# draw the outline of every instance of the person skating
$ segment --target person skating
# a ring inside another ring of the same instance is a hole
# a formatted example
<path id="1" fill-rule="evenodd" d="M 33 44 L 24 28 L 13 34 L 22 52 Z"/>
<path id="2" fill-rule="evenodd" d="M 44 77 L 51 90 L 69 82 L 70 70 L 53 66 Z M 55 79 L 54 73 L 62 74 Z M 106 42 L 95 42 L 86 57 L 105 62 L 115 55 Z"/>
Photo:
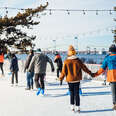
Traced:
<path id="1" fill-rule="evenodd" d="M 115 46 L 114 44 L 110 46 L 109 49 L 110 55 L 109 55 L 106 57 L 105 58 L 99 70 L 95 73 L 94 74 L 95 78 L 96 77 L 105 72 L 106 68 L 107 70 L 107 81 L 110 82 L 111 89 L 112 93 L 113 106 L 113 110 L 116 110 L 116 44 Z"/>
<path id="2" fill-rule="evenodd" d="M 82 79 L 82 70 L 91 75 L 92 77 L 92 74 L 90 70 L 86 67 L 79 58 L 77 58 L 75 49 L 74 48 L 72 45 L 70 45 L 68 51 L 68 55 L 67 59 L 64 62 L 63 68 L 61 74 L 59 78 L 59 80 L 63 80 L 66 75 L 66 80 L 68 83 L 70 94 L 70 98 L 71 110 L 80 112 L 80 99 L 79 90 L 80 82 Z"/>
<path id="3" fill-rule="evenodd" d="M 11 57 L 10 70 L 12 74 L 11 82 L 13 87 L 14 83 L 14 78 L 15 76 L 16 84 L 17 87 L 18 83 L 18 73 L 19 69 L 18 64 L 18 60 L 15 54 L 13 53 L 12 52 Z"/>
<path id="4" fill-rule="evenodd" d="M 38 91 L 37 91 L 36 95 L 39 95 L 40 93 L 40 92 L 44 95 L 45 84 L 44 83 L 44 78 L 46 74 L 47 61 L 48 62 L 50 63 L 52 72 L 54 72 L 54 66 L 52 60 L 46 55 L 41 52 L 41 49 L 38 49 L 36 52 L 36 53 L 32 59 L 29 66 L 29 72 L 34 65 L 35 80 L 35 84 Z"/>
<path id="5" fill-rule="evenodd" d="M 4 55 L 5 53 L 2 47 L 0 47 L 0 68 L 2 72 L 2 76 L 4 76 L 3 63 L 4 65 Z"/>
<path id="6" fill-rule="evenodd" d="M 59 78 L 59 73 L 61 73 L 62 69 L 62 65 L 63 65 L 61 56 L 60 55 L 56 50 L 55 55 L 54 61 L 57 65 L 57 78 Z M 62 85 L 62 81 L 60 81 L 60 85 Z"/>
<path id="7" fill-rule="evenodd" d="M 30 50 L 30 52 L 26 60 L 25 67 L 24 68 L 24 72 L 28 71 L 27 72 L 26 76 L 27 74 L 27 86 L 26 90 L 34 89 L 33 88 L 33 80 L 34 72 L 34 68 L 33 66 L 31 70 L 30 68 L 30 73 L 28 69 L 33 56 L 34 56 L 34 51 L 32 50 Z"/>

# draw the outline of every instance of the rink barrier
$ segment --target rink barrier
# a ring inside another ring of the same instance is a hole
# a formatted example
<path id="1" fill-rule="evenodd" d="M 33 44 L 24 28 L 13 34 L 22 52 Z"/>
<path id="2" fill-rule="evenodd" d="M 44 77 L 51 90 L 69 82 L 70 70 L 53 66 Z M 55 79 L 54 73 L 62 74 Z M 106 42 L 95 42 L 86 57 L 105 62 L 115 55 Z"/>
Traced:
<path id="1" fill-rule="evenodd" d="M 96 72 L 100 67 L 102 65 L 96 64 L 85 64 L 92 72 Z M 55 68 L 55 72 L 53 72 L 55 73 L 51 72 L 51 68 L 49 63 L 48 62 L 47 69 L 47 74 L 46 72 L 47 75 L 56 76 L 56 63 L 54 63 Z M 24 72 L 25 60 L 18 60 L 19 70 L 19 72 Z M 9 60 L 5 60 L 4 63 L 4 67 L 3 65 L 4 71 L 10 72 L 9 68 L 10 66 L 10 61 Z M 93 78 L 89 77 L 91 76 L 86 73 L 82 71 L 83 80 L 87 79 L 85 80 L 90 80 Z M 94 78 L 94 80 L 103 81 L 104 79 L 104 75 L 101 75 L 96 78 Z"/>

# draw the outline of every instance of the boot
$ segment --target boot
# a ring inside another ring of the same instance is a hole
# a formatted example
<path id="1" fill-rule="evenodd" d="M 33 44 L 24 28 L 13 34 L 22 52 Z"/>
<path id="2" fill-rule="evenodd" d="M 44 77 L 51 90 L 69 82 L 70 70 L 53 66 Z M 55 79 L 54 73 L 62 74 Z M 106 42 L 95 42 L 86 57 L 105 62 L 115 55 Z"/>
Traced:
<path id="1" fill-rule="evenodd" d="M 66 94 L 69 95 L 70 95 L 70 91 L 68 90 Z"/>
<path id="2" fill-rule="evenodd" d="M 79 88 L 79 94 L 82 95 L 82 90 L 83 89 Z"/>
<path id="3" fill-rule="evenodd" d="M 33 89 L 33 85 L 32 84 L 31 89 Z"/>
<path id="4" fill-rule="evenodd" d="M 71 111 L 75 111 L 74 106 L 75 105 L 71 105 L 71 107 L 70 105 Z"/>
<path id="5" fill-rule="evenodd" d="M 44 89 L 41 89 L 41 94 L 44 95 Z"/>
<path id="6" fill-rule="evenodd" d="M 38 88 L 38 90 L 36 94 L 38 96 L 40 94 L 41 88 Z"/>
<path id="7" fill-rule="evenodd" d="M 81 113 L 80 112 L 80 106 L 75 106 L 75 112 Z"/>
<path id="8" fill-rule="evenodd" d="M 26 90 L 30 90 L 32 88 L 28 87 L 26 88 L 24 89 Z"/>

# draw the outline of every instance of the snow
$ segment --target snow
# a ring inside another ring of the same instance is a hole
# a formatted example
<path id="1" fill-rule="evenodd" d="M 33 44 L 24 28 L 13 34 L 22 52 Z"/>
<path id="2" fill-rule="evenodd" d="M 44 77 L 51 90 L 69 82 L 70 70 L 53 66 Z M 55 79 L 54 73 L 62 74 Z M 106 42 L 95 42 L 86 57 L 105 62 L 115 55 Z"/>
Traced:
<path id="1" fill-rule="evenodd" d="M 80 97 L 81 99 L 81 107 L 80 105 L 81 111 L 79 115 L 79 113 L 75 113 L 70 110 L 69 96 L 65 94 L 68 92 L 68 88 L 67 84 L 64 79 L 62 87 L 59 85 L 59 81 L 57 80 L 56 79 L 56 71 L 55 73 L 47 72 L 47 74 L 45 80 L 45 94 L 43 97 L 42 95 L 36 96 L 37 91 L 34 85 L 34 89 L 29 91 L 25 90 L 26 86 L 26 74 L 23 73 L 22 70 L 19 72 L 19 82 L 18 86 L 15 86 L 11 87 L 11 75 L 8 75 L 9 71 L 5 69 L 5 77 L 0 77 L 0 116 L 74 116 L 78 115 L 83 116 L 116 116 L 116 111 L 112 111 L 112 99 L 110 87 L 107 82 L 107 86 L 102 85 L 103 81 L 99 81 L 91 80 L 81 81 L 81 85 L 83 93 L 84 94 Z"/>

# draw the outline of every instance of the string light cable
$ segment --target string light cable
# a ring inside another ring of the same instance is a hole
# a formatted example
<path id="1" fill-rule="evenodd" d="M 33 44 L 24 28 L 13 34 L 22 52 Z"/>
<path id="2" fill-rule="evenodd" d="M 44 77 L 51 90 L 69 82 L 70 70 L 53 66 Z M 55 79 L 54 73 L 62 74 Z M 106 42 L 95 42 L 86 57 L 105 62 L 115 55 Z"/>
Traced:
<path id="1" fill-rule="evenodd" d="M 71 12 L 82 12 L 85 16 L 86 12 L 95 12 L 97 16 L 98 14 L 98 12 L 109 12 L 110 16 L 114 11 L 116 11 L 115 9 L 87 9 L 89 10 L 85 9 L 57 9 L 53 8 L 55 9 L 49 8 L 51 9 L 45 9 L 45 11 L 49 11 L 50 13 L 49 14 L 51 15 L 53 10 L 53 12 L 56 11 L 63 11 L 68 13 L 66 14 L 70 15 Z M 6 9 L 6 12 L 7 14 L 9 9 L 16 10 L 22 10 L 20 11 L 28 10 L 25 8 L 21 8 L 7 7 L 0 7 L 0 9 Z M 29 8 L 29 9 L 33 9 L 34 8 Z"/>

